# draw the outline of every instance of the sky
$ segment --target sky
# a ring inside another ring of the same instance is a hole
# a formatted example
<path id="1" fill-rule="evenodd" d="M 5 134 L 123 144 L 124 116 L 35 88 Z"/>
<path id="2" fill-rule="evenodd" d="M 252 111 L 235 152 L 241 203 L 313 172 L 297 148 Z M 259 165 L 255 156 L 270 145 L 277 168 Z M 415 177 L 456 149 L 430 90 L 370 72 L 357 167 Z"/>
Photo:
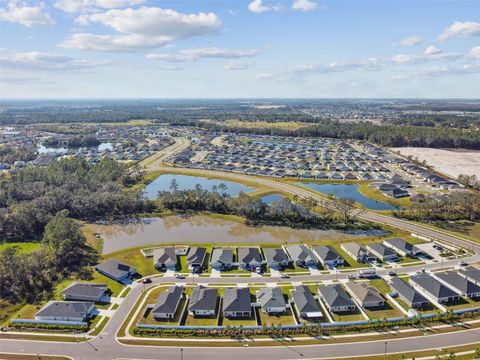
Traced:
<path id="1" fill-rule="evenodd" d="M 394 1 L 240 0 L 179 0 L 171 1 L 147 0 L 0 0 L 0 95 L 1 99 L 44 98 L 353 98 L 480 98 L 480 1 Z"/>

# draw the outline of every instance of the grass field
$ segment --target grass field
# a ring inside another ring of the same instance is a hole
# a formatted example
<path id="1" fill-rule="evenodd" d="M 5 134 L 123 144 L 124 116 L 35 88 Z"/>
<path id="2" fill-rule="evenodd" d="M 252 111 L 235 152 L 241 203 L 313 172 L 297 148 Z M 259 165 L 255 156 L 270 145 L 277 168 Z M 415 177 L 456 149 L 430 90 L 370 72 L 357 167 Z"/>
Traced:
<path id="1" fill-rule="evenodd" d="M 0 246 L 0 252 L 13 247 L 17 248 L 18 252 L 23 254 L 30 253 L 34 251 L 38 250 L 42 247 L 40 242 L 13 242 L 11 243 L 1 243 Z"/>
<path id="2" fill-rule="evenodd" d="M 284 325 L 291 325 L 295 324 L 295 320 L 293 316 L 292 311 L 291 309 L 287 307 L 287 310 L 285 314 L 271 315 L 269 315 L 260 310 L 258 312 L 261 326 Z"/>
<path id="3" fill-rule="evenodd" d="M 354 310 L 356 311 L 350 312 L 330 312 L 330 314 L 335 322 L 341 322 L 358 321 L 365 320 L 365 319 L 362 315 L 358 309 Z"/>

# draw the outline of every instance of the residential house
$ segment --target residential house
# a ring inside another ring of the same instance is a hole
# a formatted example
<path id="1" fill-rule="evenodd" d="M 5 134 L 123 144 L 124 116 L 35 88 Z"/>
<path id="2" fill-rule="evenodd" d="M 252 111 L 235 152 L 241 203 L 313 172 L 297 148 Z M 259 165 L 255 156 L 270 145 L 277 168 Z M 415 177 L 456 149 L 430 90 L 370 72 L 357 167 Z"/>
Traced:
<path id="1" fill-rule="evenodd" d="M 87 283 L 73 282 L 62 291 L 61 295 L 64 300 L 72 300 L 92 302 L 100 302 L 101 300 L 106 294 L 108 290 L 108 286 L 105 284 L 91 283 Z"/>
<path id="2" fill-rule="evenodd" d="M 385 305 L 385 299 L 381 295 L 376 288 L 370 286 L 368 282 L 356 282 L 350 281 L 345 284 L 348 291 L 357 302 L 359 304 L 364 308 L 381 307 Z"/>
<path id="3" fill-rule="evenodd" d="M 385 246 L 380 243 L 371 243 L 366 245 L 367 250 L 374 255 L 379 259 L 383 261 L 393 261 L 398 260 L 398 256 L 395 251 L 392 250 L 392 249 Z"/>
<path id="4" fill-rule="evenodd" d="M 280 270 L 284 268 L 289 266 L 292 262 L 292 261 L 288 256 L 283 248 L 263 248 L 263 253 L 265 257 L 268 266 L 273 269 Z"/>
<path id="5" fill-rule="evenodd" d="M 314 253 L 325 267 L 335 267 L 344 264 L 344 259 L 336 250 L 329 246 L 315 246 L 311 248 Z"/>
<path id="6" fill-rule="evenodd" d="M 174 319 L 180 302 L 183 297 L 183 288 L 180 286 L 172 286 L 165 291 L 161 292 L 152 310 L 152 314 L 155 319 L 161 321 L 166 320 L 170 320 Z"/>
<path id="7" fill-rule="evenodd" d="M 460 300 L 460 295 L 450 288 L 446 286 L 434 278 L 430 275 L 426 273 L 422 273 L 417 275 L 411 276 L 409 281 L 417 290 L 430 300 L 434 299 L 433 300 L 439 303 L 448 303 Z"/>
<path id="8" fill-rule="evenodd" d="M 480 286 L 472 282 L 455 271 L 447 271 L 435 273 L 435 277 L 441 281 L 444 284 L 459 293 L 462 297 L 473 298 L 480 297 Z"/>
<path id="9" fill-rule="evenodd" d="M 115 259 L 111 259 L 95 266 L 95 270 L 101 274 L 120 282 L 124 281 L 130 278 L 136 274 L 137 270 L 131 266 L 125 263 L 123 263 Z"/>
<path id="10" fill-rule="evenodd" d="M 188 308 L 188 311 L 190 315 L 195 317 L 200 316 L 215 316 L 216 312 L 217 305 L 218 299 L 218 290 L 215 288 L 209 288 L 202 286 L 197 286 L 192 292 Z"/>
<path id="11" fill-rule="evenodd" d="M 318 287 L 318 291 L 321 299 L 327 307 L 329 311 L 334 312 L 351 312 L 355 311 L 356 307 L 355 303 L 350 297 L 345 290 L 340 284 L 333 284 L 329 285 Z"/>
<path id="12" fill-rule="evenodd" d="M 210 266 L 214 269 L 219 270 L 228 270 L 232 268 L 233 264 L 233 249 L 215 248 L 212 251 L 210 262 Z"/>
<path id="13" fill-rule="evenodd" d="M 249 288 L 240 288 L 237 287 L 233 288 L 225 288 L 223 297 L 222 308 L 223 315 L 228 318 L 248 318 L 252 316 L 252 308 L 251 297 Z"/>
<path id="14" fill-rule="evenodd" d="M 309 289 L 307 285 L 297 285 L 291 292 L 292 298 L 296 308 L 300 317 L 305 318 L 319 318 L 323 317 L 323 314 L 318 303 Z"/>
<path id="15" fill-rule="evenodd" d="M 477 268 L 472 266 L 468 266 L 460 269 L 459 268 L 459 273 L 470 281 L 478 285 L 480 285 L 480 269 Z"/>
<path id="16" fill-rule="evenodd" d="M 287 307 L 284 296 L 280 288 L 281 287 L 266 287 L 261 289 L 256 292 L 256 298 L 261 307 L 262 311 L 268 314 L 275 313 L 285 313 Z"/>
<path id="17" fill-rule="evenodd" d="M 35 320 L 44 321 L 58 321 L 81 322 L 87 321 L 92 314 L 94 307 L 94 302 L 61 301 L 50 301 L 42 307 L 35 315 Z"/>
<path id="18" fill-rule="evenodd" d="M 399 198 L 411 196 L 407 189 L 395 188 L 397 189 L 393 189 L 385 191 L 384 194 L 391 197 L 395 198 Z"/>
<path id="19" fill-rule="evenodd" d="M 430 305 L 430 301 L 421 294 L 410 285 L 401 279 L 397 277 L 392 277 L 389 282 L 390 287 L 396 292 L 399 298 L 412 308 L 417 309 L 428 307 Z"/>
<path id="20" fill-rule="evenodd" d="M 196 269 L 201 270 L 204 266 L 206 256 L 207 252 L 207 249 L 203 247 L 194 247 L 189 249 L 186 260 L 187 266 L 188 264 L 189 269 L 194 270 Z"/>
<path id="21" fill-rule="evenodd" d="M 423 253 L 423 251 L 418 247 L 412 244 L 405 241 L 404 239 L 400 238 L 394 238 L 392 239 L 388 239 L 383 241 L 384 246 L 394 250 L 394 251 L 403 256 L 407 256 L 412 257 L 417 256 Z"/>
<path id="22" fill-rule="evenodd" d="M 171 271 L 176 271 L 178 263 L 176 252 L 174 247 L 165 247 L 163 248 L 158 248 L 153 250 L 153 259 L 155 268 L 162 271 L 170 270 Z"/>
<path id="23" fill-rule="evenodd" d="M 365 263 L 371 261 L 376 260 L 376 257 L 367 250 L 367 249 L 360 245 L 356 243 L 343 243 L 342 245 L 341 243 L 341 248 L 358 263 Z"/>
<path id="24" fill-rule="evenodd" d="M 309 267 L 317 267 L 319 262 L 317 258 L 314 254 L 306 245 L 300 244 L 296 244 L 294 245 L 286 246 L 286 250 L 297 266 L 308 268 Z"/>
<path id="25" fill-rule="evenodd" d="M 244 269 L 250 270 L 254 270 L 261 267 L 263 260 L 260 251 L 258 247 L 241 247 L 237 249 L 237 255 L 239 266 Z"/>

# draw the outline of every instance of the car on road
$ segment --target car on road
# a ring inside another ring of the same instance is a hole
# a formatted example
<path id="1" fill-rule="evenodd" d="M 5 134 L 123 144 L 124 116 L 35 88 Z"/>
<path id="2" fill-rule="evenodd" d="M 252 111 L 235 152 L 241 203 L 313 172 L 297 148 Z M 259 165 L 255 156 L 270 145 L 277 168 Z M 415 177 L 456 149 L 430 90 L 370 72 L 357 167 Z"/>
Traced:
<path id="1" fill-rule="evenodd" d="M 152 282 L 151 278 L 143 278 L 141 281 L 142 284 L 145 284 L 152 283 Z"/>
<path id="2" fill-rule="evenodd" d="M 347 279 L 356 279 L 356 275 L 354 274 L 348 274 L 347 277 Z"/>
<path id="3" fill-rule="evenodd" d="M 281 278 L 286 279 L 290 278 L 291 277 L 287 274 L 283 274 L 282 273 Z"/>
<path id="4" fill-rule="evenodd" d="M 185 279 L 185 276 L 182 274 L 177 274 L 175 275 L 176 279 Z"/>
<path id="5" fill-rule="evenodd" d="M 397 275 L 396 271 L 392 270 L 390 270 L 389 272 L 388 270 L 388 275 L 391 276 L 396 276 Z"/>
<path id="6" fill-rule="evenodd" d="M 460 260 L 458 264 L 461 266 L 466 266 L 469 264 L 463 260 Z"/>

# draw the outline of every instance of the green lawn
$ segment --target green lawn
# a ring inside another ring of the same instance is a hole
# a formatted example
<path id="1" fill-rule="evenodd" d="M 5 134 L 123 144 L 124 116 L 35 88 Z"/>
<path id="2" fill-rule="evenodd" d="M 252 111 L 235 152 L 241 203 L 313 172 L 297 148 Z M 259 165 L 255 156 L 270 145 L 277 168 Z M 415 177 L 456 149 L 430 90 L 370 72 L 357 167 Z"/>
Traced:
<path id="1" fill-rule="evenodd" d="M 38 250 L 42 247 L 40 242 L 12 242 L 10 243 L 1 243 L 0 246 L 0 252 L 13 247 L 16 247 L 18 252 L 23 254 L 30 253 L 34 251 Z"/>
<path id="2" fill-rule="evenodd" d="M 269 315 L 260 310 L 258 312 L 260 320 L 260 324 L 263 326 L 282 325 L 291 325 L 295 324 L 295 320 L 292 313 L 291 309 L 287 307 L 287 310 L 285 314 L 273 315 Z"/>
<path id="3" fill-rule="evenodd" d="M 330 312 L 330 314 L 335 322 L 343 322 L 358 321 L 365 320 L 361 313 L 358 309 L 354 309 L 356 310 L 352 312 Z"/>
<path id="4" fill-rule="evenodd" d="M 186 318 L 185 323 L 186 326 L 217 326 L 218 321 L 216 316 L 210 317 L 194 317 L 190 315 L 189 314 Z"/>
<path id="5" fill-rule="evenodd" d="M 106 325 L 110 318 L 106 316 L 105 316 L 99 324 L 96 329 L 89 333 L 91 334 L 88 335 L 94 336 L 98 335 L 103 329 Z M 93 327 L 93 325 L 90 326 Z"/>
<path id="6" fill-rule="evenodd" d="M 86 282 L 107 284 L 108 288 L 112 291 L 112 296 L 114 297 L 118 295 L 122 289 L 123 289 L 124 285 L 97 272 L 93 270 L 92 275 L 92 279 L 88 280 L 84 280 L 74 277 L 72 277 L 61 282 L 55 287 L 54 294 L 54 299 L 61 300 L 61 292 L 74 281 L 82 282 Z"/>
<path id="7" fill-rule="evenodd" d="M 18 311 L 12 315 L 11 319 L 34 319 L 34 315 L 40 310 L 43 305 L 44 304 L 40 305 L 28 304 L 26 305 L 25 305 Z"/>
<path id="8" fill-rule="evenodd" d="M 234 319 L 230 319 L 225 317 L 221 314 L 219 318 L 219 325 L 222 326 L 238 327 L 243 326 L 255 326 L 258 324 L 257 323 L 252 310 L 252 316 L 249 318 Z"/>
<path id="9" fill-rule="evenodd" d="M 386 299 L 385 304 L 385 305 L 381 307 L 371 308 L 364 308 L 365 313 L 372 319 L 378 319 L 398 317 L 403 317 L 404 313 L 397 308 L 394 304 L 387 300 Z"/>
<path id="10" fill-rule="evenodd" d="M 460 300 L 453 303 L 446 304 L 442 304 L 450 310 L 462 309 L 467 308 L 480 306 L 480 298 L 476 298 L 472 299 L 468 298 L 460 298 Z"/>
<path id="11" fill-rule="evenodd" d="M 185 298 L 181 299 L 176 312 L 174 318 L 169 321 L 168 320 L 164 321 L 158 321 L 154 319 L 151 310 L 147 311 L 143 316 L 141 320 L 142 325 L 143 324 L 164 325 L 179 325 L 183 314 L 183 310 L 185 306 L 187 300 Z"/>

